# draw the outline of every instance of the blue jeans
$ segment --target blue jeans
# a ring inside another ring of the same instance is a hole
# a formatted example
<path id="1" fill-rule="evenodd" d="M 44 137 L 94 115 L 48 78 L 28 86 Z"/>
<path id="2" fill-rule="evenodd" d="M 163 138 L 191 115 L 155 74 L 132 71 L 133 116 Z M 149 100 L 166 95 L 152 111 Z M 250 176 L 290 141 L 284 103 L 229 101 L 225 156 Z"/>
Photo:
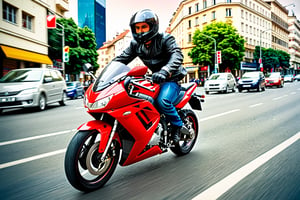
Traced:
<path id="1" fill-rule="evenodd" d="M 161 112 L 161 113 L 165 114 L 167 118 L 173 126 L 177 126 L 179 127 L 183 126 L 183 123 L 176 109 L 173 104 L 174 100 L 175 101 L 179 94 L 180 90 L 180 86 L 175 82 L 163 82 L 160 87 L 160 91 L 158 96 L 156 100 L 156 102 Z"/>

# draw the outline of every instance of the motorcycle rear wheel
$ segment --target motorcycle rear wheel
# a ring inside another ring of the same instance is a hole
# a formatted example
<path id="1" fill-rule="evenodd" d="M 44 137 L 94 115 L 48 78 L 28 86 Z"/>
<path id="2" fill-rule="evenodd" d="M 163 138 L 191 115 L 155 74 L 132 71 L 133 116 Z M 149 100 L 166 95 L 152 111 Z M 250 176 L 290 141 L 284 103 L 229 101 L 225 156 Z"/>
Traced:
<path id="1" fill-rule="evenodd" d="M 81 191 L 87 192 L 95 190 L 101 188 L 110 178 L 115 170 L 118 163 L 119 158 L 120 154 L 120 147 L 118 142 L 113 141 L 112 145 L 107 154 L 106 159 L 102 162 L 100 158 L 102 155 L 98 151 L 100 139 L 100 135 L 98 131 L 91 130 L 89 131 L 78 131 L 74 136 L 68 146 L 65 156 L 65 170 L 66 176 L 71 185 L 75 188 Z"/>
<path id="2" fill-rule="evenodd" d="M 180 115 L 184 124 L 188 129 L 193 136 L 192 138 L 181 139 L 180 142 L 173 147 L 170 148 L 172 152 L 179 156 L 182 156 L 187 154 L 191 151 L 195 144 L 198 136 L 199 127 L 198 120 L 196 115 L 193 111 L 188 109 L 185 109 L 180 111 L 181 113 Z"/>

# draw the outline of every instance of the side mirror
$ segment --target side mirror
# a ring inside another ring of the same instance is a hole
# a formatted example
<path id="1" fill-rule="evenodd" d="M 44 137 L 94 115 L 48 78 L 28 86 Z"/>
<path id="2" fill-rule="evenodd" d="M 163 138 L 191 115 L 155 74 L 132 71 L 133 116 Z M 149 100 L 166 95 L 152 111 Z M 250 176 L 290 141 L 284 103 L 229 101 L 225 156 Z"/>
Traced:
<path id="1" fill-rule="evenodd" d="M 84 65 L 82 66 L 84 71 L 86 72 L 93 71 L 93 66 L 89 63 L 84 63 L 86 64 L 82 64 Z"/>

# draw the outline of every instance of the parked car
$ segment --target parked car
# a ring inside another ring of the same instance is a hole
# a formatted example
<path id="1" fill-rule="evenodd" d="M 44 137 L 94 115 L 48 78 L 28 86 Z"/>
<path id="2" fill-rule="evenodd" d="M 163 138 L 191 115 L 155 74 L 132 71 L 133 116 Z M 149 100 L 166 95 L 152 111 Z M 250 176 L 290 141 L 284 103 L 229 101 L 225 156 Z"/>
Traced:
<path id="1" fill-rule="evenodd" d="M 270 87 L 277 86 L 279 89 L 279 87 L 283 87 L 284 85 L 284 79 L 282 75 L 281 76 L 280 72 L 273 72 L 269 74 L 266 78 L 266 87 Z"/>
<path id="2" fill-rule="evenodd" d="M 204 88 L 206 94 L 209 94 L 209 92 L 221 92 L 226 93 L 230 90 L 234 92 L 235 92 L 236 84 L 236 82 L 234 76 L 230 73 L 216 73 L 214 74 L 213 74 L 207 79 L 205 83 Z"/>
<path id="3" fill-rule="evenodd" d="M 300 81 L 300 74 L 299 74 L 294 77 L 294 78 L 296 81 Z"/>
<path id="4" fill-rule="evenodd" d="M 83 97 L 84 95 L 84 88 L 79 81 L 75 81 L 71 82 L 67 82 L 67 96 L 72 99 L 75 99 L 79 97 Z"/>
<path id="5" fill-rule="evenodd" d="M 248 72 L 244 73 L 238 83 L 238 88 L 239 92 L 242 92 L 244 90 L 256 89 L 258 92 L 262 90 L 263 91 L 265 91 L 266 84 L 265 79 L 265 77 L 263 73 L 259 71 L 255 71 L 251 72 Z"/>
<path id="6" fill-rule="evenodd" d="M 294 80 L 294 76 L 291 74 L 287 74 L 289 75 L 285 75 L 284 78 L 284 82 L 293 82 Z"/>
<path id="7" fill-rule="evenodd" d="M 17 108 L 37 107 L 40 110 L 44 110 L 48 104 L 57 102 L 61 105 L 65 105 L 66 95 L 66 84 L 64 79 L 59 71 L 53 69 L 41 68 L 25 68 L 23 69 L 18 69 L 10 71 L 4 76 L 0 80 L 0 112 L 4 109 Z"/>

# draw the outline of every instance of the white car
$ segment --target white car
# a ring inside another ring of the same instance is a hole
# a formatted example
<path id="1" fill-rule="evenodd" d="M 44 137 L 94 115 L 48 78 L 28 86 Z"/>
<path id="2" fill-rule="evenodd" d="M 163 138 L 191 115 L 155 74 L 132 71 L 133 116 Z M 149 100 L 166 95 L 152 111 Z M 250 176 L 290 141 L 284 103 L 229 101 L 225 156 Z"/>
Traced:
<path id="1" fill-rule="evenodd" d="M 236 86 L 236 81 L 234 77 L 231 73 L 214 73 L 216 74 L 212 74 L 206 81 L 204 87 L 205 93 L 208 94 L 211 92 L 221 92 L 226 93 L 231 90 L 233 92 L 235 92 Z"/>
<path id="2" fill-rule="evenodd" d="M 284 82 L 293 82 L 294 80 L 294 78 L 292 74 L 288 74 L 290 75 L 285 75 L 284 78 Z"/>
<path id="3" fill-rule="evenodd" d="M 25 68 L 19 69 L 12 70 L 0 79 L 0 114 L 3 109 L 17 108 L 21 108 L 36 107 L 40 110 L 44 110 L 48 104 L 55 103 L 57 102 L 61 105 L 65 105 L 66 95 L 66 83 L 61 74 L 58 70 L 51 69 L 45 68 Z"/>

